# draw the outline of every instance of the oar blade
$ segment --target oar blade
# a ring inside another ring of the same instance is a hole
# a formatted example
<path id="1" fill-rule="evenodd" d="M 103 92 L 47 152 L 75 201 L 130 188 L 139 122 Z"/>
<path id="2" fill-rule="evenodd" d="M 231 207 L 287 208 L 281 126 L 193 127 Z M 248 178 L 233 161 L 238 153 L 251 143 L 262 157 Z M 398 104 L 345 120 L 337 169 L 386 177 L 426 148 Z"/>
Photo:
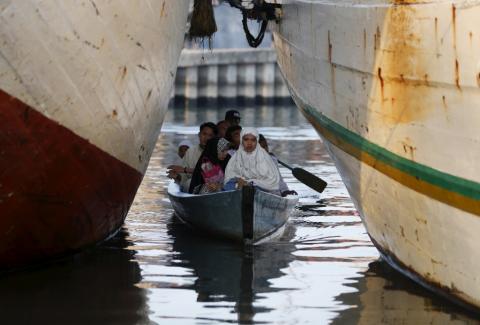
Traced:
<path id="1" fill-rule="evenodd" d="M 325 181 L 309 172 L 301 168 L 292 168 L 292 173 L 295 178 L 304 184 L 316 191 L 320 193 L 324 190 L 327 185 Z"/>

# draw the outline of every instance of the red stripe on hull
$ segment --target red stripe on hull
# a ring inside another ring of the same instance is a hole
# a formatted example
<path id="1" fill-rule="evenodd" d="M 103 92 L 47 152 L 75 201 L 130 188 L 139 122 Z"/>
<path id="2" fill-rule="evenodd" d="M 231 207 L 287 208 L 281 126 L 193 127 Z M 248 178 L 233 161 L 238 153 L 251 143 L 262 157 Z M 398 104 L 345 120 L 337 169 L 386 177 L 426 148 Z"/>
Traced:
<path id="1" fill-rule="evenodd" d="M 59 124 L 47 118 L 29 106 L 0 90 L 0 268 L 9 268 L 23 266 L 75 250 L 102 240 L 114 232 L 122 225 L 142 178 L 142 174 L 133 168 L 104 152 Z"/>

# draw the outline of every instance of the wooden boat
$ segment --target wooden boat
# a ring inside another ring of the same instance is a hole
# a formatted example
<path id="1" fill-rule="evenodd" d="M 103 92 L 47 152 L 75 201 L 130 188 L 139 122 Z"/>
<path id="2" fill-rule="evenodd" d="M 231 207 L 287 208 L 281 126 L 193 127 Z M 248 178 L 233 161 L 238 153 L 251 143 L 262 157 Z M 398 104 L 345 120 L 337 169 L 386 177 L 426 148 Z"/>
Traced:
<path id="1" fill-rule="evenodd" d="M 480 281 L 477 275 L 480 268 L 479 232 L 480 228 L 480 172 L 478 166 L 480 155 L 480 110 L 480 72 L 478 63 L 480 58 L 480 26 L 477 21 L 480 14 L 480 1 L 418 1 L 362 0 L 358 1 L 334 0 L 283 1 L 283 18 L 278 26 L 272 25 L 279 64 L 297 105 L 321 136 L 335 162 L 373 242 L 390 264 L 419 283 L 460 303 L 480 308 Z"/>
<path id="2" fill-rule="evenodd" d="M 282 197 L 258 190 L 252 187 L 245 187 L 241 190 L 219 192 L 208 194 L 197 195 L 181 192 L 178 184 L 171 182 L 168 188 L 168 194 L 176 216 L 183 222 L 202 231 L 231 240 L 248 244 L 258 244 L 279 236 L 283 233 L 284 227 L 298 200 L 298 196 L 292 196 Z"/>
<path id="3" fill-rule="evenodd" d="M 44 260 L 49 257 L 60 255 L 100 241 L 115 233 L 123 223 L 145 171 L 159 133 L 166 110 L 180 52 L 184 40 L 189 1 L 7 1 L 0 2 L 0 268 L 13 268 Z"/>

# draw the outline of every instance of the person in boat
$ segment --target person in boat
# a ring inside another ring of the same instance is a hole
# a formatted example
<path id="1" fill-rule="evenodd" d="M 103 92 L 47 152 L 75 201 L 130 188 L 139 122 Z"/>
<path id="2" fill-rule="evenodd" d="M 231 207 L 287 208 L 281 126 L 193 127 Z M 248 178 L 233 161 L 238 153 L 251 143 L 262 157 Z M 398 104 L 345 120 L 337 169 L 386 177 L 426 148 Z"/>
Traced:
<path id="1" fill-rule="evenodd" d="M 234 125 L 236 126 L 232 126 L 227 129 L 225 138 L 230 142 L 231 146 L 230 150 L 229 151 L 230 156 L 233 156 L 234 154 L 238 149 L 240 145 L 240 134 L 243 128 L 239 125 Z"/>
<path id="2" fill-rule="evenodd" d="M 177 153 L 180 158 L 183 159 L 187 151 L 192 145 L 190 141 L 188 140 L 182 140 L 179 144 Z"/>
<path id="3" fill-rule="evenodd" d="M 241 117 L 239 112 L 235 110 L 230 110 L 225 113 L 225 120 L 228 124 L 229 127 L 239 125 L 241 120 Z"/>
<path id="4" fill-rule="evenodd" d="M 278 160 L 276 156 L 272 153 L 269 150 L 268 142 L 267 141 L 265 137 L 261 134 L 259 134 L 259 138 L 258 142 L 261 147 L 268 153 L 274 162 L 278 169 Z M 291 190 L 290 190 L 288 186 L 285 182 L 280 172 L 279 171 L 280 177 L 280 182 L 279 187 L 282 197 L 284 197 L 288 195 L 298 195 L 297 191 Z"/>
<path id="5" fill-rule="evenodd" d="M 218 137 L 221 138 L 225 138 L 226 132 L 229 126 L 228 122 L 224 120 L 217 122 L 218 133 Z"/>
<path id="6" fill-rule="evenodd" d="M 225 181 L 224 190 L 231 190 L 241 188 L 246 185 L 253 185 L 265 191 L 280 195 L 279 185 L 280 179 L 280 174 L 277 167 L 268 153 L 258 144 L 259 134 L 255 128 L 249 127 L 241 129 L 241 144 L 239 148 L 228 163 L 225 173 Z"/>
<path id="7" fill-rule="evenodd" d="M 216 192 L 221 191 L 223 187 L 225 169 L 230 158 L 228 151 L 230 144 L 225 138 L 212 138 L 207 143 L 205 149 L 199 159 L 192 174 L 192 178 L 189 189 L 189 193 L 200 194 Z"/>
<path id="8" fill-rule="evenodd" d="M 181 165 L 171 165 L 167 167 L 167 176 L 171 178 L 180 183 L 181 188 L 185 191 L 189 189 L 191 177 L 195 167 L 208 141 L 209 140 L 217 135 L 217 128 L 215 123 L 211 122 L 206 122 L 201 125 L 198 135 L 199 139 L 199 145 L 190 147 L 186 152 Z"/>

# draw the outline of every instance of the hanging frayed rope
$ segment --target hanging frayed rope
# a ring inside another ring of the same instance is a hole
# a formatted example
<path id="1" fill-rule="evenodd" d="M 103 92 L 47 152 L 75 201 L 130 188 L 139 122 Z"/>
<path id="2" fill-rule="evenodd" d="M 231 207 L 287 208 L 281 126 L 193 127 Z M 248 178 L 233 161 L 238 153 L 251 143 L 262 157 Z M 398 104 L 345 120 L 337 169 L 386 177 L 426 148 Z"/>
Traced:
<path id="1" fill-rule="evenodd" d="M 243 17 L 242 22 L 248 44 L 252 47 L 258 47 L 262 41 L 269 21 L 274 20 L 278 23 L 281 17 L 281 5 L 274 3 L 267 3 L 263 0 L 227 0 L 231 6 L 240 9 Z M 251 34 L 246 19 L 257 20 L 261 25 L 258 35 L 255 37 Z"/>
<path id="2" fill-rule="evenodd" d="M 190 28 L 188 34 L 191 39 L 203 39 L 208 38 L 209 42 L 209 47 L 211 47 L 211 38 L 213 34 L 217 31 L 217 27 L 214 14 L 213 7 L 211 0 L 194 0 L 194 4 L 193 11 L 190 23 Z"/>
<path id="3" fill-rule="evenodd" d="M 264 37 L 268 22 L 267 20 L 263 20 L 261 24 L 260 30 L 258 35 L 255 37 L 250 33 L 249 28 L 247 22 L 247 14 L 244 10 L 243 15 L 243 17 L 242 22 L 247 41 L 250 46 L 255 48 L 259 46 L 261 43 Z"/>

